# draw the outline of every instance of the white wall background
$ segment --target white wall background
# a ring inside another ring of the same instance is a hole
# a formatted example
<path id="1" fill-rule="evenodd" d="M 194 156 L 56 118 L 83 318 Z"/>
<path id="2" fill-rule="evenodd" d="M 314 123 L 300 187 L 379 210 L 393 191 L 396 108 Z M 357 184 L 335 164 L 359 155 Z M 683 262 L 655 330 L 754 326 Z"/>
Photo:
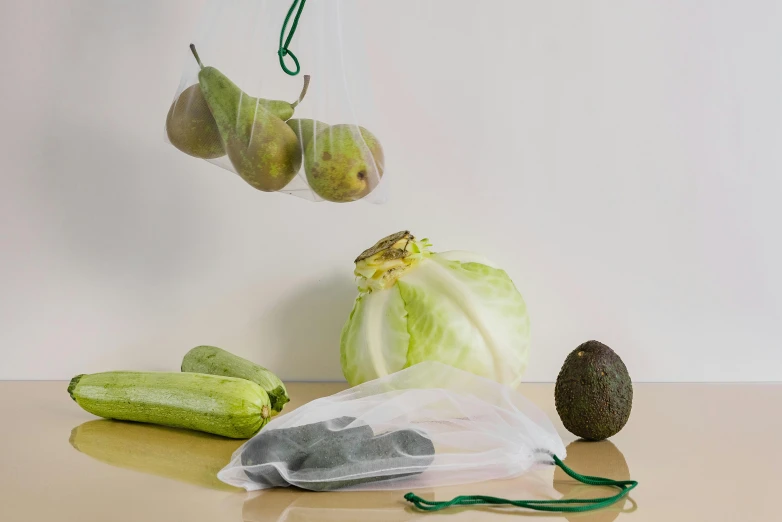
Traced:
<path id="1" fill-rule="evenodd" d="M 581 342 L 595 337 L 620 353 L 636 381 L 782 380 L 782 242 L 782 3 L 775 0 L 613 0 L 574 1 L 375 0 L 362 3 L 374 69 L 372 83 L 384 119 L 377 130 L 389 155 L 390 204 L 318 205 L 288 196 L 260 193 L 216 166 L 184 156 L 161 139 L 164 118 L 179 80 L 185 47 L 198 23 L 200 1 L 1 0 L 0 11 L 0 379 L 66 379 L 75 374 L 113 369 L 177 369 L 181 354 L 197 344 L 215 344 L 265 364 L 287 379 L 341 380 L 337 337 L 353 301 L 352 259 L 381 236 L 405 228 L 432 239 L 438 249 L 473 249 L 506 267 L 527 300 L 533 319 L 533 351 L 526 380 L 553 380 L 566 354 Z"/>

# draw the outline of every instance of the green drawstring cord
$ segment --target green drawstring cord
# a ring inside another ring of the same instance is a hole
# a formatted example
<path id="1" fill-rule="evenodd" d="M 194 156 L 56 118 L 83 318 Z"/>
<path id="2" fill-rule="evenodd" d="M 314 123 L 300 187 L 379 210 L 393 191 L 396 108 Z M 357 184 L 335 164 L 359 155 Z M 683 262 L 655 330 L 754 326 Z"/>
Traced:
<path id="1" fill-rule="evenodd" d="M 425 500 L 411 492 L 406 494 L 403 498 L 419 509 L 425 511 L 437 511 L 454 506 L 493 505 L 510 505 L 538 511 L 570 513 L 597 510 L 611 505 L 623 498 L 639 484 L 634 480 L 619 481 L 598 477 L 583 475 L 577 473 L 565 465 L 556 455 L 552 455 L 554 464 L 558 466 L 570 477 L 584 484 L 596 486 L 610 486 L 620 488 L 619 492 L 615 496 L 590 499 L 538 500 L 513 500 L 481 495 L 458 496 L 448 501 L 437 502 Z"/>
<path id="2" fill-rule="evenodd" d="M 300 71 L 300 65 L 297 58 L 288 48 L 297 28 L 306 0 L 294 0 L 286 16 L 280 35 L 280 40 L 278 54 L 280 65 L 284 72 L 291 76 L 296 76 Z M 289 69 L 285 63 L 284 56 L 290 56 L 295 64 L 295 70 Z M 286 40 L 285 33 L 290 19 L 296 9 L 298 4 L 298 10 L 293 20 L 290 31 Z"/>

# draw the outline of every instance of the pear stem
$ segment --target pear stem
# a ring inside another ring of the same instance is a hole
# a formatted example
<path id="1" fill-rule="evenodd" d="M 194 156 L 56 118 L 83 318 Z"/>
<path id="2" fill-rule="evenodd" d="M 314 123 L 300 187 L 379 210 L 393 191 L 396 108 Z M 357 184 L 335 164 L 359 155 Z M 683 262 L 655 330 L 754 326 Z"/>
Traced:
<path id="1" fill-rule="evenodd" d="M 310 75 L 304 75 L 303 80 L 304 82 L 302 90 L 298 98 L 295 102 L 291 103 L 291 108 L 295 109 L 299 103 L 303 100 L 307 93 L 310 82 Z"/>
<path id="2" fill-rule="evenodd" d="M 200 68 L 203 69 L 204 67 L 196 50 L 195 45 L 191 43 L 189 47 L 197 62 Z"/>

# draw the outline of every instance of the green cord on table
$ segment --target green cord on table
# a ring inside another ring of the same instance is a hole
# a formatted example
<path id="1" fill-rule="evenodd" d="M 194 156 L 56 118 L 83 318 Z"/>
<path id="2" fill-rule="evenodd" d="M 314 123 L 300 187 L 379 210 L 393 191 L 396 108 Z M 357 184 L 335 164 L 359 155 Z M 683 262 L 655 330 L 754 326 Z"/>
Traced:
<path id="1" fill-rule="evenodd" d="M 425 511 L 437 511 L 454 506 L 495 505 L 509 505 L 539 511 L 569 513 L 590 511 L 600 509 L 611 505 L 623 498 L 639 484 L 634 480 L 619 481 L 606 478 L 582 475 L 567 467 L 556 455 L 552 455 L 554 463 L 573 479 L 588 485 L 617 487 L 621 490 L 615 496 L 588 499 L 538 500 L 512 500 L 490 496 L 476 495 L 458 496 L 448 501 L 428 501 L 410 492 L 403 497 L 419 509 Z"/>
<path id="2" fill-rule="evenodd" d="M 291 76 L 296 76 L 300 71 L 300 65 L 297 58 L 288 48 L 297 28 L 306 0 L 294 0 L 285 18 L 280 35 L 278 54 L 280 65 L 284 72 Z M 285 56 L 290 56 L 295 64 L 295 70 L 289 69 L 284 61 Z M 290 31 L 286 40 L 285 33 L 290 19 L 298 5 L 298 9 L 292 23 Z"/>

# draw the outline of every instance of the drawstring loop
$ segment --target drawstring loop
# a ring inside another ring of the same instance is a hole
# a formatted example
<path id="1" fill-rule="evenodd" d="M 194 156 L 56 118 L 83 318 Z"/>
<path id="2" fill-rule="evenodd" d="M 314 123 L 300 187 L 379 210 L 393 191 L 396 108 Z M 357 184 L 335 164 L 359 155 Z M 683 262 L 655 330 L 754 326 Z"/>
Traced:
<path id="1" fill-rule="evenodd" d="M 411 492 L 404 495 L 405 500 L 411 503 L 418 509 L 424 511 L 438 511 L 454 506 L 495 505 L 507 505 L 525 508 L 538 511 L 568 513 L 586 512 L 603 508 L 612 505 L 626 496 L 638 485 L 638 481 L 628 480 L 616 480 L 579 474 L 568 467 L 555 455 L 551 454 L 554 464 L 559 467 L 570 477 L 584 484 L 596 486 L 605 486 L 616 487 L 620 490 L 616 495 L 591 499 L 532 500 L 512 500 L 495 497 L 479 495 L 458 496 L 448 501 L 431 501 L 423 499 Z"/>
<path id="2" fill-rule="evenodd" d="M 288 48 L 297 28 L 306 0 L 294 0 L 285 18 L 280 35 L 279 48 L 277 53 L 279 58 L 280 65 L 284 72 L 291 76 L 297 76 L 301 69 L 297 58 Z M 291 17 L 298 6 L 298 9 L 291 25 L 290 32 L 286 39 L 285 35 L 287 27 Z M 295 66 L 295 70 L 290 69 L 285 62 L 285 56 L 290 56 Z"/>

